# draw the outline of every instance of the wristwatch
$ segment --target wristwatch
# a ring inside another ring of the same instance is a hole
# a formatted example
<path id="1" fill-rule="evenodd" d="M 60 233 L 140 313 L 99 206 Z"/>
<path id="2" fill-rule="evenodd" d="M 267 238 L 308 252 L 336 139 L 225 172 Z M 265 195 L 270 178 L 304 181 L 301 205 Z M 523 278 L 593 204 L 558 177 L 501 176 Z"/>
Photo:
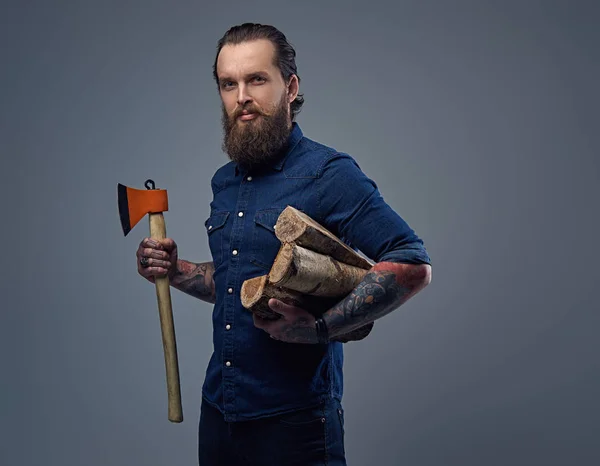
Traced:
<path id="1" fill-rule="evenodd" d="M 329 339 L 328 330 L 325 322 L 321 317 L 315 320 L 318 342 L 318 343 L 323 344 L 329 343 Z"/>

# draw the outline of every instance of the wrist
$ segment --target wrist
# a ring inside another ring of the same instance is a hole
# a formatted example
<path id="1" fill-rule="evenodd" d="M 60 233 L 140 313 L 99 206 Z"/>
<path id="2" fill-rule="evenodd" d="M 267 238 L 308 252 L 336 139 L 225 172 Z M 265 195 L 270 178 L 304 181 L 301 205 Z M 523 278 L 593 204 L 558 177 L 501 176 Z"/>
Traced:
<path id="1" fill-rule="evenodd" d="M 174 264 L 169 273 L 170 280 L 173 285 L 177 285 L 181 280 L 185 278 L 185 263 L 181 259 L 177 259 L 176 263 Z"/>
<path id="2" fill-rule="evenodd" d="M 317 335 L 317 340 L 319 344 L 325 344 L 329 342 L 329 336 L 327 326 L 325 322 L 321 316 L 315 320 L 316 331 Z"/>

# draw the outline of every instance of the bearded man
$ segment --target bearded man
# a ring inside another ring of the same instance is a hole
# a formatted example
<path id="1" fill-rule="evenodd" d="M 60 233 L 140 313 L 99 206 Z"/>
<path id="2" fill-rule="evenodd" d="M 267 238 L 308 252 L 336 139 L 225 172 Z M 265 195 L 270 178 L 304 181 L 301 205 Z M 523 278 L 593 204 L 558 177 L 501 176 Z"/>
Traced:
<path id="1" fill-rule="evenodd" d="M 420 238 L 383 199 L 375 183 L 362 172 L 353 157 L 305 137 L 295 119 L 304 102 L 299 86 L 294 50 L 283 33 L 272 26 L 248 23 L 230 28 L 218 43 L 213 71 L 222 103 L 223 149 L 231 160 L 216 170 L 211 181 L 213 196 L 205 225 L 212 261 L 194 262 L 179 258 L 176 242 L 169 238 L 160 242 L 144 238 L 137 251 L 138 273 L 152 283 L 156 276 L 169 276 L 172 287 L 213 305 L 213 351 L 203 383 L 198 446 L 199 466 L 236 465 L 345 465 L 343 391 L 343 344 L 337 337 L 387 315 L 424 288 L 431 280 L 430 259 Z M 242 282 L 268 272 L 281 245 L 273 230 L 280 213 L 289 205 L 303 211 L 351 247 L 372 259 L 375 264 L 350 294 L 318 318 L 305 310 L 272 299 L 269 304 L 282 318 L 265 322 L 242 307 L 240 296 Z"/>

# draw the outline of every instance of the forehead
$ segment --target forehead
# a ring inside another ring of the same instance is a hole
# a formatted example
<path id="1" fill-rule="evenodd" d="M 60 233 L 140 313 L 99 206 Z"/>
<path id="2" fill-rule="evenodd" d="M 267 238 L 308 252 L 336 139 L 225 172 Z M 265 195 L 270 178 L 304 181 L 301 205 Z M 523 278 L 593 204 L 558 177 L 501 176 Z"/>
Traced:
<path id="1" fill-rule="evenodd" d="M 225 76 L 232 77 L 242 76 L 260 71 L 273 73 L 277 73 L 278 69 L 273 62 L 275 51 L 275 47 L 269 40 L 263 39 L 249 41 L 236 44 L 227 44 L 221 50 L 217 62 L 217 73 L 220 78 Z"/>

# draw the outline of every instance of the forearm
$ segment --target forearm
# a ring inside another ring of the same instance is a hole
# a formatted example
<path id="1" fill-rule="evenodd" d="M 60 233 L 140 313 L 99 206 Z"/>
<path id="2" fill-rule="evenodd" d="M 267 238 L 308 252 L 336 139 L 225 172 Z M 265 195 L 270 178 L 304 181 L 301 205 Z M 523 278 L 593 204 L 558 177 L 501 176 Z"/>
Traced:
<path id="1" fill-rule="evenodd" d="M 327 327 L 330 338 L 346 333 L 378 319 L 392 312 L 428 285 L 431 279 L 431 267 L 425 264 L 417 265 L 386 262 L 381 262 L 374 266 L 350 294 L 323 315 L 323 319 Z"/>
<path id="2" fill-rule="evenodd" d="M 213 279 L 214 267 L 213 262 L 196 263 L 180 259 L 177 260 L 177 269 L 170 282 L 173 287 L 191 296 L 209 303 L 215 303 L 215 288 Z"/>

